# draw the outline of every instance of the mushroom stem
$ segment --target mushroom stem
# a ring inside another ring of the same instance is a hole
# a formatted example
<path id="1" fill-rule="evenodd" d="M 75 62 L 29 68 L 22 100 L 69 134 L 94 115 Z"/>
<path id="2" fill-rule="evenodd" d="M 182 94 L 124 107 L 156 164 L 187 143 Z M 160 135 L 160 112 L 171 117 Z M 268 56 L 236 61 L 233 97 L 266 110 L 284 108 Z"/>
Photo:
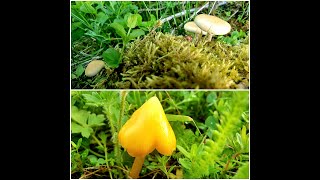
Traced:
<path id="1" fill-rule="evenodd" d="M 212 41 L 213 33 L 209 33 L 208 40 L 208 42 L 211 42 Z"/>
<path id="2" fill-rule="evenodd" d="M 144 162 L 145 156 L 141 156 L 143 157 L 135 157 L 135 159 L 131 170 L 129 176 L 134 179 L 140 178 L 139 177 L 139 175 L 142 168 L 142 166 Z"/>

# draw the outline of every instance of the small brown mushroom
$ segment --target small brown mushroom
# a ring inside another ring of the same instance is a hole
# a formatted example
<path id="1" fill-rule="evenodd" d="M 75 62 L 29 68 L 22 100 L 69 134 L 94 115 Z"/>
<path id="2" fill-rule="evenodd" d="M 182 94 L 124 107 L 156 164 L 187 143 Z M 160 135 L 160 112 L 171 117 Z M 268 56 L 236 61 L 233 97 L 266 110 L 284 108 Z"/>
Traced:
<path id="1" fill-rule="evenodd" d="M 87 66 L 85 70 L 85 75 L 88 77 L 92 77 L 96 75 L 104 66 L 105 65 L 104 61 L 98 60 L 94 60 L 90 62 Z"/>
<path id="2" fill-rule="evenodd" d="M 195 17 L 194 21 L 197 26 L 204 31 L 205 31 L 209 34 L 208 39 L 209 43 L 211 41 L 213 36 L 216 35 L 224 35 L 230 32 L 231 28 L 231 25 L 227 22 L 215 16 L 213 16 L 205 14 L 200 14 Z"/>

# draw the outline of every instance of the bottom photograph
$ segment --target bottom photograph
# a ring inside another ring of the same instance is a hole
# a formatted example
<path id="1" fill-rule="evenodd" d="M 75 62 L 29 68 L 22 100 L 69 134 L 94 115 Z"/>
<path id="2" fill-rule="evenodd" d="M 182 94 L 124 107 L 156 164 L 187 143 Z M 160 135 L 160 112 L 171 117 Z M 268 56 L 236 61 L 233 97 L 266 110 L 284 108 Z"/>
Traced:
<path id="1" fill-rule="evenodd" d="M 108 90 L 101 90 L 97 91 L 91 90 L 72 90 L 71 94 L 70 151 L 70 175 L 71 179 L 171 179 L 249 179 L 249 94 L 248 90 L 240 91 L 187 90 L 179 91 L 164 91 L 158 90 L 154 91 Z"/>

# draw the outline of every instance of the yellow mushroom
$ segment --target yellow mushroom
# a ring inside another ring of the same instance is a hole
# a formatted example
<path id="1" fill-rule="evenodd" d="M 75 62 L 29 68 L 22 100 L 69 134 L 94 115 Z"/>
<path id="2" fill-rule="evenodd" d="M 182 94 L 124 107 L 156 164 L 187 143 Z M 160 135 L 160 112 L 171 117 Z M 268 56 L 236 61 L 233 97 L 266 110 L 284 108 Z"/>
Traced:
<path id="1" fill-rule="evenodd" d="M 133 113 L 131 117 L 124 125 L 120 130 L 118 137 L 121 145 L 125 148 L 129 155 L 135 157 L 133 165 L 129 175 L 132 178 L 139 178 L 139 174 L 141 170 L 146 155 L 150 153 L 155 149 L 160 153 L 164 155 L 171 155 L 176 148 L 176 140 L 175 135 L 168 121 L 161 104 L 158 98 L 154 96 L 147 101 L 138 109 Z"/>

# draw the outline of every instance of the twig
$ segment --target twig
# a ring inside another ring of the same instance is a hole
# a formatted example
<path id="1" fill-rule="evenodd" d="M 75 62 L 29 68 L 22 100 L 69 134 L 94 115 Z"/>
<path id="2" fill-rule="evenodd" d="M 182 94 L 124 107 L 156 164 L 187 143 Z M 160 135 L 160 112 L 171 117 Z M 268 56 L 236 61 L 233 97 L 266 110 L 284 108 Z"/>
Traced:
<path id="1" fill-rule="evenodd" d="M 201 11 L 204 9 L 209 7 L 209 2 L 207 2 L 207 3 L 197 10 L 189 19 L 191 19 L 195 16 Z"/>
<path id="2" fill-rule="evenodd" d="M 158 173 L 157 171 L 152 178 L 153 180 L 155 178 Z M 169 178 L 168 177 L 168 179 L 169 179 Z"/>
<path id="3" fill-rule="evenodd" d="M 89 176 L 96 173 L 100 171 L 100 169 L 99 169 L 95 171 L 85 175 L 83 175 L 78 179 L 85 179 L 85 177 Z"/>
<path id="4" fill-rule="evenodd" d="M 209 12 L 209 16 L 211 14 L 215 6 L 216 2 L 216 0 L 213 5 L 212 6 L 212 7 Z"/>
<path id="5" fill-rule="evenodd" d="M 127 172 L 128 174 L 129 172 L 129 170 L 127 170 L 119 166 L 114 165 L 113 167 L 115 167 L 122 170 L 123 171 Z"/>
<path id="6" fill-rule="evenodd" d="M 161 170 L 160 169 L 156 169 L 152 171 L 151 172 L 144 175 L 139 178 L 141 178 L 145 177 L 151 174 L 161 172 Z"/>
<path id="7" fill-rule="evenodd" d="M 179 17 L 185 15 L 187 12 L 187 10 L 180 12 L 165 18 L 161 19 L 160 20 L 160 21 L 162 24 L 168 21 L 169 21 L 175 17 Z M 192 9 L 188 10 L 191 12 L 192 12 L 196 11 L 198 8 L 194 8 Z"/>

